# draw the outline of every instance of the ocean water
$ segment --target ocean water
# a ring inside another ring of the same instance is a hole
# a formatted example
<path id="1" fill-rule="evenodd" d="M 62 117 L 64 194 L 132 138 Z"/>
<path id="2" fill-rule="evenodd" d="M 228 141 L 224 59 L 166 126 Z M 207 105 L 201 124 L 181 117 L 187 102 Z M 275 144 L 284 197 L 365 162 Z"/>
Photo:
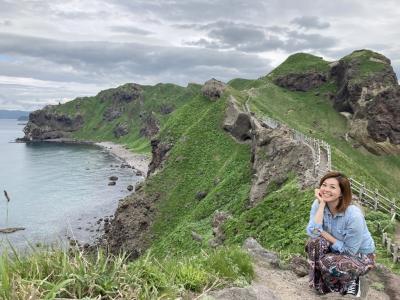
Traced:
<path id="1" fill-rule="evenodd" d="M 93 242 L 100 233 L 102 228 L 101 223 L 97 225 L 97 219 L 112 216 L 120 200 L 132 192 L 127 192 L 127 186 L 141 180 L 130 168 L 119 168 L 122 162 L 101 148 L 91 145 L 75 145 L 48 143 L 14 143 L 15 138 L 24 136 L 22 130 L 24 126 L 17 120 L 0 120 L 0 228 L 11 227 L 24 227 L 25 230 L 9 234 L 0 234 L 0 249 L 9 243 L 18 248 L 23 248 L 28 245 L 60 243 L 66 241 L 66 237 L 70 236 L 82 242 Z M 116 186 L 108 186 L 109 178 L 112 174 L 119 177 Z M 8 205 L 3 190 L 6 190 L 10 198 Z"/>

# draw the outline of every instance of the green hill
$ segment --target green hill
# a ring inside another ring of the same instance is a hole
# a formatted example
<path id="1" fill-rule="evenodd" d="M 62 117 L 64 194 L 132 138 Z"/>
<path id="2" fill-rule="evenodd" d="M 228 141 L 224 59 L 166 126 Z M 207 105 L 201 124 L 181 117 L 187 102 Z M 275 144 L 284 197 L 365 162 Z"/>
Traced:
<path id="1" fill-rule="evenodd" d="M 299 189 L 299 179 L 293 172 L 287 180 L 269 188 L 268 192 L 258 205 L 249 206 L 249 195 L 253 179 L 251 142 L 238 142 L 222 127 L 229 101 L 233 95 L 243 108 L 247 103 L 252 112 L 260 119 L 266 116 L 276 119 L 310 136 L 325 140 L 332 146 L 332 161 L 335 169 L 341 170 L 392 197 L 400 193 L 400 155 L 376 155 L 369 152 L 355 140 L 346 136 L 349 131 L 349 121 L 333 107 L 332 98 L 338 91 L 337 81 L 329 74 L 333 64 L 313 55 L 301 53 L 291 56 L 268 75 L 255 80 L 237 79 L 230 81 L 219 99 L 213 101 L 203 95 L 199 85 L 190 85 L 185 88 L 170 84 L 159 84 L 155 86 L 137 86 L 127 85 L 102 92 L 94 97 L 80 98 L 62 105 L 49 107 L 45 113 L 56 115 L 56 119 L 71 120 L 78 117 L 84 120 L 79 129 L 70 133 L 73 138 L 88 140 L 107 140 L 126 144 L 134 151 L 151 152 L 150 139 L 155 138 L 161 143 L 171 146 L 162 167 L 149 177 L 137 193 L 127 197 L 120 205 L 118 214 L 125 214 L 126 225 L 114 221 L 112 233 L 129 232 L 131 221 L 135 221 L 136 215 L 130 212 L 140 212 L 147 217 L 140 225 L 146 234 L 148 252 L 156 258 L 185 262 L 206 253 L 214 253 L 209 243 L 214 239 L 215 229 L 212 224 L 216 212 L 224 212 L 229 216 L 221 228 L 225 246 L 234 247 L 240 245 L 248 237 L 255 237 L 265 248 L 277 251 L 284 259 L 296 254 L 304 255 L 305 230 L 313 197 L 313 188 Z M 367 218 L 378 247 L 379 261 L 390 265 L 375 227 L 378 220 L 385 225 L 388 232 L 393 234 L 393 227 L 388 216 L 367 211 Z M 186 272 L 186 276 L 201 277 L 195 287 L 186 284 L 183 289 L 197 291 L 206 286 L 201 267 L 194 270 L 192 265 Z M 359 68 L 361 77 L 382 71 L 368 55 L 368 66 Z M 157 134 L 147 136 L 142 132 L 149 120 L 153 120 L 159 128 Z M 156 261 L 147 271 L 151 274 L 146 280 L 157 280 L 160 271 Z M 128 133 L 117 137 L 114 130 L 122 124 Z M 169 287 L 157 286 L 158 290 L 151 294 L 160 296 Z M 363 62 L 365 52 L 357 52 L 352 55 Z M 236 263 L 245 254 L 238 254 L 232 261 Z M 127 234 L 126 244 L 129 249 L 129 239 L 138 238 Z M 144 198 L 151 202 L 138 206 Z M 145 255 L 139 262 L 147 261 Z"/>

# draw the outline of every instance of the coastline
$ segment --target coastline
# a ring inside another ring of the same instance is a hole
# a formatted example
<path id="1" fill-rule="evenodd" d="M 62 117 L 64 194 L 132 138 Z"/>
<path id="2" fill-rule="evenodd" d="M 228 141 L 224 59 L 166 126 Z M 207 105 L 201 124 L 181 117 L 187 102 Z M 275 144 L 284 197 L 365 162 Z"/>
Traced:
<path id="1" fill-rule="evenodd" d="M 144 154 L 140 154 L 132 152 L 126 149 L 124 145 L 115 143 L 107 141 L 101 142 L 97 142 L 86 140 L 77 140 L 69 138 L 59 138 L 57 139 L 52 139 L 33 141 L 25 141 L 18 139 L 14 142 L 33 143 L 40 143 L 45 142 L 56 143 L 77 144 L 90 145 L 94 145 L 106 150 L 112 155 L 123 161 L 124 163 L 141 172 L 143 177 L 147 177 L 148 168 L 152 158 Z"/>
<path id="2" fill-rule="evenodd" d="M 151 159 L 151 158 L 144 154 L 140 154 L 132 152 L 125 148 L 124 145 L 118 144 L 111 142 L 97 142 L 93 144 L 109 151 L 113 155 L 122 160 L 133 168 L 142 172 L 144 178 L 147 176 L 148 169 Z"/>

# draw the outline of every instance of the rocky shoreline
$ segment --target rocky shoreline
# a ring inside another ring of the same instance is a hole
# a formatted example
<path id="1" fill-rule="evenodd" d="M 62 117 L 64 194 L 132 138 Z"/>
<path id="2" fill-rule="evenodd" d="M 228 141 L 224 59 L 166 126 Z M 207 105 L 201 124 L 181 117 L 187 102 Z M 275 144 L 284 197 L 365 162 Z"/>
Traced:
<path id="1" fill-rule="evenodd" d="M 149 166 L 151 159 L 149 155 L 135 153 L 130 151 L 123 145 L 107 141 L 101 142 L 97 142 L 86 140 L 79 140 L 68 138 L 63 138 L 51 139 L 32 141 L 27 141 L 22 138 L 17 138 L 15 142 L 28 143 L 60 143 L 71 144 L 90 145 L 94 145 L 106 150 L 112 155 L 123 161 L 123 163 L 137 170 L 141 173 L 143 177 L 146 177 L 148 172 Z"/>

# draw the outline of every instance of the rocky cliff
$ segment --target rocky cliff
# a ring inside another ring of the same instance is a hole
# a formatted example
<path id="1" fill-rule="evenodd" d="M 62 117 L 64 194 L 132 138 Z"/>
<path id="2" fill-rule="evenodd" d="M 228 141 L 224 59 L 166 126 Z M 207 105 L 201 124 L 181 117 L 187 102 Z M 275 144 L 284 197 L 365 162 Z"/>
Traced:
<path id="1" fill-rule="evenodd" d="M 359 50 L 343 58 L 332 65 L 331 76 L 335 78 L 338 89 L 337 93 L 333 98 L 334 108 L 340 112 L 346 112 L 350 117 L 350 136 L 354 138 L 370 151 L 376 154 L 391 153 L 400 153 L 400 88 L 398 84 L 397 79 L 389 60 L 382 55 L 368 50 Z"/>

